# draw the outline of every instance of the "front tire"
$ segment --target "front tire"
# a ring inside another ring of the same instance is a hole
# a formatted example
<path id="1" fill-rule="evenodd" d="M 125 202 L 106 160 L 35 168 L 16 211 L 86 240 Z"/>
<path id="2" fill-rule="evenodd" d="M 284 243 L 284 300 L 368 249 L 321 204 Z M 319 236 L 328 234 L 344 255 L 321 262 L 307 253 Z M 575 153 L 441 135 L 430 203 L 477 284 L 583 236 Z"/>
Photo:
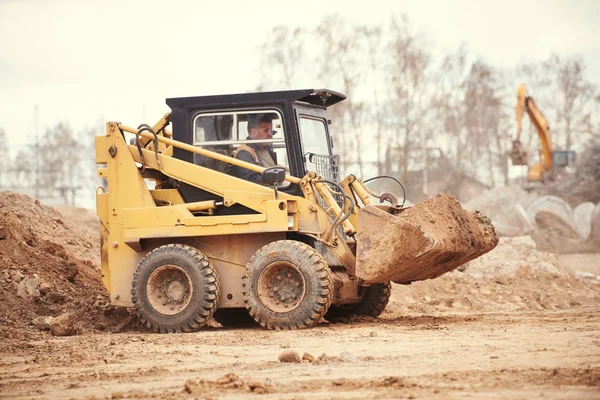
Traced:
<path id="1" fill-rule="evenodd" d="M 351 315 L 374 317 L 375 318 L 379 316 L 384 310 L 388 303 L 391 293 L 391 282 L 386 282 L 388 283 L 376 284 L 363 288 L 363 294 L 360 301 L 358 303 L 354 304 L 335 306 L 331 306 L 325 317 L 329 321 L 347 317 Z"/>
<path id="2" fill-rule="evenodd" d="M 189 332 L 199 329 L 213 314 L 216 309 L 219 296 L 219 282 L 217 274 L 205 255 L 193 247 L 179 244 L 170 244 L 156 248 L 145 256 L 140 262 L 134 275 L 131 292 L 136 314 L 148 327 L 159 333 Z"/>
<path id="3" fill-rule="evenodd" d="M 283 240 L 274 242 L 264 246 L 256 252 L 249 262 L 242 280 L 242 291 L 247 309 L 256 322 L 266 329 L 299 329 L 311 327 L 317 324 L 327 311 L 331 303 L 333 293 L 332 288 L 332 281 L 329 267 L 320 254 L 313 248 L 303 243 L 289 240 Z"/>

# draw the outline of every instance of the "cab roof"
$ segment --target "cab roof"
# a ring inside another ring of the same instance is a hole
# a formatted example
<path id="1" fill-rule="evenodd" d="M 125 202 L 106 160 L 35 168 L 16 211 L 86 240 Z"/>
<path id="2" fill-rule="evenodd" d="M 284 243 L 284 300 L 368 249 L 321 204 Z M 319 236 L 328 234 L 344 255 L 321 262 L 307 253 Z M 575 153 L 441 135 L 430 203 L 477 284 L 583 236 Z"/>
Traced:
<path id="1" fill-rule="evenodd" d="M 295 90 L 230 94 L 205 96 L 189 97 L 167 98 L 166 103 L 171 108 L 199 108 L 221 106 L 246 106 L 257 105 L 265 103 L 282 102 L 301 102 L 320 107 L 326 108 L 346 99 L 346 95 L 327 89 L 304 89 L 300 90 Z"/>

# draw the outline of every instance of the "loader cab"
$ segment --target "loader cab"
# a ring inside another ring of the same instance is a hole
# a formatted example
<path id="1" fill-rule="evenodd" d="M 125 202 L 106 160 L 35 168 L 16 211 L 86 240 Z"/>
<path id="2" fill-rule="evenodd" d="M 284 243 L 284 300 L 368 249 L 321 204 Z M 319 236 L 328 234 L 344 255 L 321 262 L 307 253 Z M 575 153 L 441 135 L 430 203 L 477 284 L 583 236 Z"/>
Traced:
<path id="1" fill-rule="evenodd" d="M 337 179 L 333 174 L 337 173 L 337 158 L 333 155 L 332 142 L 328 127 L 327 108 L 345 99 L 345 95 L 326 89 L 305 89 L 299 90 L 175 98 L 170 98 L 166 101 L 171 110 L 171 119 L 174 139 L 180 141 L 233 157 L 237 148 L 244 144 L 258 143 L 248 137 L 248 122 L 254 118 L 265 118 L 271 122 L 273 138 L 260 140 L 270 145 L 277 155 L 277 164 L 285 166 L 292 176 L 302 177 L 311 170 L 330 179 Z M 232 174 L 231 166 L 223 162 L 175 148 L 173 156 L 177 158 L 228 174 Z M 182 184 L 180 191 L 187 202 L 208 199 L 207 194 L 198 193 L 197 189 Z M 294 194 L 301 194 L 299 189 L 295 184 L 281 189 Z"/>

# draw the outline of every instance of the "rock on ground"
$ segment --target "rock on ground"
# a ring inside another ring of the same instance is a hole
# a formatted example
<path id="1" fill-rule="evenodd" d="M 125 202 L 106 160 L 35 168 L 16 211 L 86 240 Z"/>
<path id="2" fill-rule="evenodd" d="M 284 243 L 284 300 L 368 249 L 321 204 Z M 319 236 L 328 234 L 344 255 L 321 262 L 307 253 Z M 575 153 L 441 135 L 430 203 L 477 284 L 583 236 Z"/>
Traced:
<path id="1" fill-rule="evenodd" d="M 278 356 L 278 360 L 282 363 L 298 363 L 302 360 L 301 359 L 300 355 L 296 352 L 291 350 L 287 350 L 283 352 Z"/>

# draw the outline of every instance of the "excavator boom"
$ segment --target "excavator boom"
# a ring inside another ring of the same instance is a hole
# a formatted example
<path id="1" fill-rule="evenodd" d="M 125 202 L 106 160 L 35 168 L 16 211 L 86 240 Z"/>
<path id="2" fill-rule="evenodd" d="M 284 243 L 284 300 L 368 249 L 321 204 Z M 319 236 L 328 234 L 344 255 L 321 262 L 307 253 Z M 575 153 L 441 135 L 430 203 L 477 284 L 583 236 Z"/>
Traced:
<path id="1" fill-rule="evenodd" d="M 517 103 L 515 111 L 515 119 L 517 123 L 517 127 L 516 136 L 512 143 L 512 148 L 510 154 L 511 160 L 513 165 L 528 165 L 528 151 L 523 146 L 520 140 L 522 129 L 522 124 L 524 113 L 528 115 L 540 139 L 542 149 L 540 156 L 540 161 L 536 164 L 530 167 L 528 174 L 528 180 L 544 180 L 544 175 L 553 173 L 553 158 L 552 143 L 549 125 L 547 120 L 535 103 L 532 97 L 527 95 L 527 89 L 523 83 L 519 85 L 517 92 Z"/>

